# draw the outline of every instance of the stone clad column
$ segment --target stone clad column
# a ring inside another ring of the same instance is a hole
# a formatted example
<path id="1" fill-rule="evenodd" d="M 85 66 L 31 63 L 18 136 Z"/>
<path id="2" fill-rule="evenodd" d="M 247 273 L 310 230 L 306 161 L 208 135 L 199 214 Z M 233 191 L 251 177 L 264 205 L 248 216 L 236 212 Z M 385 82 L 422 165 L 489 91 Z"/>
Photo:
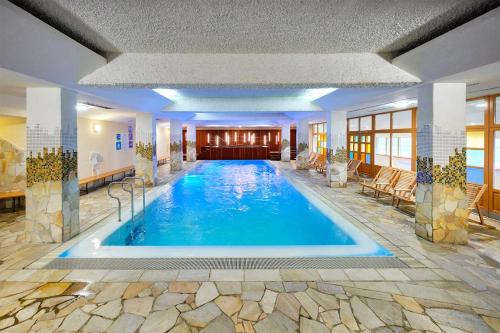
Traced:
<path id="1" fill-rule="evenodd" d="M 136 139 L 135 172 L 135 176 L 144 178 L 147 187 L 151 187 L 156 185 L 157 179 L 157 163 L 156 140 L 156 119 L 152 113 L 136 113 Z"/>
<path id="2" fill-rule="evenodd" d="M 290 161 L 290 124 L 286 124 L 281 126 L 281 161 L 288 162 Z"/>
<path id="3" fill-rule="evenodd" d="M 192 162 L 196 161 L 197 158 L 196 153 L 196 125 L 192 124 L 188 124 L 187 127 L 186 140 L 187 138 L 187 148 L 186 152 L 187 154 L 186 159 L 188 162 Z"/>
<path id="4" fill-rule="evenodd" d="M 170 123 L 170 167 L 171 171 L 178 171 L 183 169 L 183 163 L 182 140 L 182 123 L 177 120 L 171 120 Z"/>
<path id="5" fill-rule="evenodd" d="M 77 131 L 76 94 L 60 88 L 27 88 L 27 147 L 26 170 L 26 230 L 27 240 L 34 243 L 60 243 L 68 240 L 80 232 L 79 215 L 79 188 L 77 172 Z"/>
<path id="6" fill-rule="evenodd" d="M 296 164 L 296 169 L 308 169 L 309 147 L 308 145 L 309 141 L 309 123 L 305 120 L 300 120 L 297 125 L 296 134 L 297 149 Z"/>
<path id="7" fill-rule="evenodd" d="M 347 139 L 347 115 L 345 111 L 331 111 L 327 113 L 327 178 L 329 186 L 334 187 L 347 187 L 347 165 L 348 159 L 346 147 Z"/>
<path id="8" fill-rule="evenodd" d="M 417 173 L 416 210 L 415 231 L 417 235 L 430 241 L 459 244 L 464 244 L 468 242 L 467 223 L 466 168 L 466 153 L 464 148 L 466 143 L 465 126 L 466 85 L 461 83 L 436 83 L 420 87 L 418 93 Z"/>

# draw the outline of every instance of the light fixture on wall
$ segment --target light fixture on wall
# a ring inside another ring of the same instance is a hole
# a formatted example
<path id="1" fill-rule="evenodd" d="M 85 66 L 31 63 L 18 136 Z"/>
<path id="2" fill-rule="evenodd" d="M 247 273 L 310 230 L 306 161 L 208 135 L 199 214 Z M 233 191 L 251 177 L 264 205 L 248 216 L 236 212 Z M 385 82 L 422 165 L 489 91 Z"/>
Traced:
<path id="1" fill-rule="evenodd" d="M 101 124 L 97 123 L 94 123 L 92 126 L 92 130 L 95 134 L 99 134 L 102 130 L 102 128 Z"/>
<path id="2" fill-rule="evenodd" d="M 210 143 L 210 133 L 207 133 L 207 141 L 209 145 Z"/>

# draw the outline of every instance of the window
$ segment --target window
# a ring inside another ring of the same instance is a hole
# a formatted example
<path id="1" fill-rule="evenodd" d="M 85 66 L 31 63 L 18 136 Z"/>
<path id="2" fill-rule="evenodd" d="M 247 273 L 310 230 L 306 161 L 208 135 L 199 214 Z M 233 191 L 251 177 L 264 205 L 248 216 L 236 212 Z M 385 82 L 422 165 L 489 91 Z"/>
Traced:
<path id="1" fill-rule="evenodd" d="M 371 130 L 372 128 L 372 117 L 370 116 L 366 117 L 364 117 L 360 118 L 360 130 L 363 131 Z"/>
<path id="2" fill-rule="evenodd" d="M 487 107 L 487 100 L 483 99 L 479 99 L 475 100 L 467 101 L 466 106 L 466 126 L 473 126 L 484 125 L 485 114 Z"/>
<path id="3" fill-rule="evenodd" d="M 349 131 L 359 131 L 359 118 L 355 118 L 353 119 L 349 119 Z"/>
<path id="4" fill-rule="evenodd" d="M 484 182 L 484 162 L 485 158 L 484 147 L 484 131 L 478 130 L 479 131 L 467 130 L 467 141 L 466 145 L 467 149 L 467 159 L 466 163 L 467 167 L 467 181 L 472 183 L 483 184 Z"/>
<path id="5" fill-rule="evenodd" d="M 392 160 L 391 162 L 393 167 L 406 170 L 411 170 L 412 166 L 412 133 L 392 133 Z"/>
<path id="6" fill-rule="evenodd" d="M 362 168 L 366 165 L 389 166 L 396 168 L 407 170 L 414 170 L 415 164 L 413 155 L 415 151 L 414 147 L 415 143 L 413 138 L 416 130 L 415 115 L 416 109 L 397 111 L 349 119 L 349 142 L 348 146 L 350 159 L 360 159 L 363 163 Z M 374 177 L 375 168 L 366 168 L 362 170 Z M 353 127 L 360 129 L 356 131 L 352 130 Z"/>
<path id="7" fill-rule="evenodd" d="M 313 152 L 325 155 L 326 153 L 326 123 L 320 123 L 316 124 L 312 124 L 312 150 Z"/>
<path id="8" fill-rule="evenodd" d="M 380 114 L 375 116 L 376 131 L 377 130 L 381 130 L 390 129 L 390 120 L 391 114 L 389 113 L 385 113 L 387 114 Z"/>
<path id="9" fill-rule="evenodd" d="M 393 115 L 393 129 L 407 129 L 412 128 L 412 112 L 413 111 L 409 110 L 408 111 L 394 112 Z"/>
<path id="10" fill-rule="evenodd" d="M 390 133 L 375 133 L 375 151 L 374 164 L 382 166 L 390 166 Z"/>
<path id="11" fill-rule="evenodd" d="M 496 124 L 500 124 L 500 96 L 499 96 L 495 98 L 495 122 Z"/>

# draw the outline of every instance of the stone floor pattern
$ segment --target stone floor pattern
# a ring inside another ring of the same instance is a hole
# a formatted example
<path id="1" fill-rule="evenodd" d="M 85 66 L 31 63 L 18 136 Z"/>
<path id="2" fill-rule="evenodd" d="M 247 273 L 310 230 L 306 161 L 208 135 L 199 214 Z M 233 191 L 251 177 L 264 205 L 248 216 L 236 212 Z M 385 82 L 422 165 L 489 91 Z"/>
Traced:
<path id="1" fill-rule="evenodd" d="M 6 221 L 0 228 L 0 332 L 258 332 L 309 332 L 314 333 L 337 332 L 500 332 L 500 267 L 495 255 L 500 247 L 498 231 L 472 228 L 469 246 L 436 245 L 415 237 L 412 214 L 394 209 L 387 200 L 377 200 L 359 193 L 359 186 L 351 182 L 347 189 L 331 189 L 325 186 L 323 177 L 312 171 L 295 171 L 290 164 L 279 163 L 283 172 L 306 185 L 333 205 L 351 215 L 361 226 L 406 260 L 409 267 L 400 269 L 346 269 L 312 270 L 291 269 L 269 270 L 65 270 L 28 269 L 43 256 L 54 249 L 56 245 L 22 245 L 22 215 L 1 214 L 0 221 Z M 87 209 L 89 225 L 94 225 L 114 207 L 99 190 L 81 198 L 84 205 L 101 207 L 99 214 Z"/>

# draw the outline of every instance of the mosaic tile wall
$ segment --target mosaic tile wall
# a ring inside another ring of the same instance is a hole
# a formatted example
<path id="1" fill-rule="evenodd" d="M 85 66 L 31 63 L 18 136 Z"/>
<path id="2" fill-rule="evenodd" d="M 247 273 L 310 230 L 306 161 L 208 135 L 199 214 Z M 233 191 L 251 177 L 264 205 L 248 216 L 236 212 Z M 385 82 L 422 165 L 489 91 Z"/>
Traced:
<path id="1" fill-rule="evenodd" d="M 145 185 L 150 187 L 155 185 L 157 180 L 157 173 L 156 140 L 155 134 L 150 130 L 145 130 L 140 128 L 136 128 L 136 145 L 135 170 L 136 176 L 144 178 Z"/>
<path id="2" fill-rule="evenodd" d="M 172 141 L 172 139 L 171 138 L 170 147 L 170 167 L 172 171 L 175 171 L 182 170 L 183 157 L 182 146 L 182 141 L 180 140 Z"/>
<path id="3" fill-rule="evenodd" d="M 24 191 L 26 184 L 26 175 L 25 152 L 19 149 L 9 142 L 2 139 L 0 139 L 0 192 Z"/>
<path id="4" fill-rule="evenodd" d="M 281 144 L 281 161 L 286 161 L 286 162 L 290 161 L 290 141 L 286 139 L 282 139 Z"/>
<path id="5" fill-rule="evenodd" d="M 196 161 L 196 141 L 189 141 L 188 139 L 187 143 L 187 147 L 186 154 L 187 152 L 186 160 L 190 162 L 192 162 Z"/>
<path id="6" fill-rule="evenodd" d="M 308 169 L 308 164 L 309 152 L 308 143 L 304 142 L 298 142 L 297 147 L 296 168 L 297 169 Z"/>
<path id="7" fill-rule="evenodd" d="M 460 244 L 468 243 L 467 222 L 468 217 L 466 187 L 466 171 L 465 130 L 454 133 L 444 131 L 437 127 L 425 126 L 423 130 L 418 132 L 417 137 L 418 154 L 417 161 L 416 223 L 415 228 L 416 234 L 430 241 Z"/>
<path id="8" fill-rule="evenodd" d="M 27 240 L 36 243 L 58 243 L 68 240 L 79 233 L 79 192 L 77 168 L 77 144 L 76 129 L 62 130 L 58 127 L 50 131 L 38 125 L 27 127 L 27 144 L 28 150 L 26 160 L 26 230 Z"/>
<path id="9" fill-rule="evenodd" d="M 327 177 L 329 186 L 334 187 L 347 187 L 347 173 L 348 153 L 345 147 L 337 147 L 333 149 L 327 149 L 327 160 L 328 164 L 327 169 Z"/>

